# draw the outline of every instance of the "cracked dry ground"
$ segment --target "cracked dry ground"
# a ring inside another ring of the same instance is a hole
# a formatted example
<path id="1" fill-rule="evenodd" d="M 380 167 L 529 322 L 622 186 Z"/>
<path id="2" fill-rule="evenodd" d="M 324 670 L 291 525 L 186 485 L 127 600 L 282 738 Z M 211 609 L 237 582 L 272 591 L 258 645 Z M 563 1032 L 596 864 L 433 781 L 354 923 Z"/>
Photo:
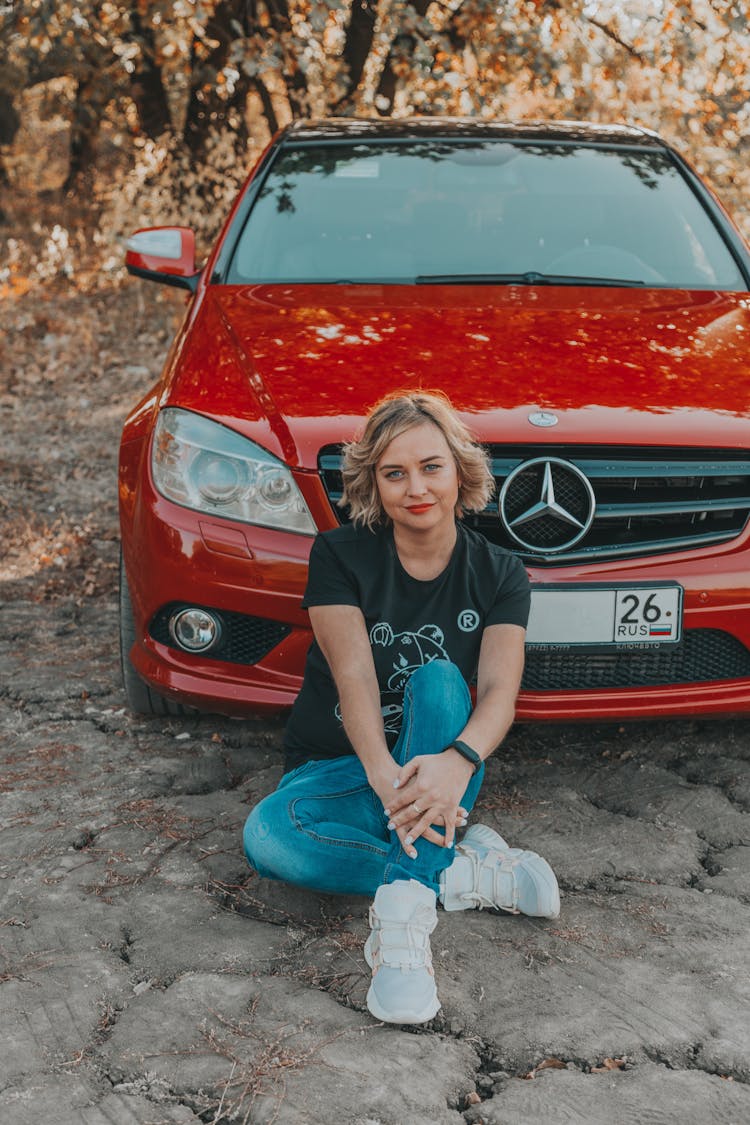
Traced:
<path id="1" fill-rule="evenodd" d="M 564 895 L 561 918 L 550 922 L 480 913 L 442 915 L 432 941 L 443 1011 L 423 1030 L 376 1025 L 365 1009 L 367 902 L 321 896 L 260 880 L 245 867 L 239 835 L 246 812 L 280 777 L 280 725 L 210 718 L 178 720 L 136 718 L 124 710 L 118 674 L 116 602 L 117 543 L 115 470 L 117 435 L 124 413 L 155 375 L 181 306 L 178 296 L 134 285 L 86 296 L 49 290 L 10 306 L 2 366 L 3 463 L 1 624 L 0 1119 L 10 1125 L 203 1122 L 355 1123 L 362 1125 L 671 1122 L 717 1125 L 750 1121 L 750 947 L 750 744 L 747 722 L 665 722 L 626 727 L 516 727 L 490 767 L 478 815 L 511 839 L 547 854 L 560 877 Z"/>

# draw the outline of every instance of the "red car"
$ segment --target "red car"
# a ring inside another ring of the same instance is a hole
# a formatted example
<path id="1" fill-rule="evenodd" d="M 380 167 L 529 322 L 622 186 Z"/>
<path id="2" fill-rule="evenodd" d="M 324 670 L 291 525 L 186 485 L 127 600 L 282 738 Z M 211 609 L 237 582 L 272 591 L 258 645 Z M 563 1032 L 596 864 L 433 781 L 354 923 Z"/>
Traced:
<path id="1" fill-rule="evenodd" d="M 443 388 L 492 456 L 498 496 L 469 522 L 522 557 L 534 587 L 519 718 L 560 720 L 747 713 L 750 706 L 750 254 L 721 205 L 681 157 L 650 131 L 584 124 L 504 125 L 470 119 L 300 121 L 279 134 L 251 173 L 202 271 L 195 268 L 193 235 L 186 227 L 138 231 L 127 244 L 130 273 L 189 289 L 193 296 L 160 380 L 126 420 L 122 440 L 119 479 L 122 533 L 122 655 L 127 699 L 137 712 L 178 713 L 183 706 L 237 715 L 284 709 L 297 694 L 312 632 L 300 604 L 313 535 L 348 518 L 339 507 L 341 443 L 353 438 L 367 409 L 388 390 Z"/>

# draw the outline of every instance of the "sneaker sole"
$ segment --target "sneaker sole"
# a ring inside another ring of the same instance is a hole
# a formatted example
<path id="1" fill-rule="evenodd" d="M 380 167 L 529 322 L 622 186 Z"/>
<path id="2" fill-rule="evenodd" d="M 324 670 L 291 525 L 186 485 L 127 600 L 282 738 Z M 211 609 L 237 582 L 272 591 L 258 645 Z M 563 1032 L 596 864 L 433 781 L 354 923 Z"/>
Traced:
<path id="1" fill-rule="evenodd" d="M 366 1002 L 369 1012 L 379 1021 L 396 1024 L 419 1024 L 427 1022 L 433 1018 L 440 1009 L 441 1005 L 437 995 L 422 1011 L 386 1012 L 379 1004 L 371 984 L 367 994 Z"/>

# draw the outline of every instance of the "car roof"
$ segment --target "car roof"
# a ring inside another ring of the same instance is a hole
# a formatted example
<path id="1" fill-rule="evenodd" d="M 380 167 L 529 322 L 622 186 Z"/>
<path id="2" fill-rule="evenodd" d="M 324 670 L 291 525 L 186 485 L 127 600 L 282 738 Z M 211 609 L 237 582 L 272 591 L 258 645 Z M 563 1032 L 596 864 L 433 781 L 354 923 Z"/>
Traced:
<path id="1" fill-rule="evenodd" d="M 545 142 L 572 142 L 656 148 L 669 147 L 658 135 L 650 130 L 619 124 L 604 124 L 581 121 L 505 122 L 475 118 L 449 117 L 366 118 L 333 118 L 295 121 L 282 132 L 281 143 L 313 142 L 359 139 L 426 139 L 430 138 L 527 140 Z"/>

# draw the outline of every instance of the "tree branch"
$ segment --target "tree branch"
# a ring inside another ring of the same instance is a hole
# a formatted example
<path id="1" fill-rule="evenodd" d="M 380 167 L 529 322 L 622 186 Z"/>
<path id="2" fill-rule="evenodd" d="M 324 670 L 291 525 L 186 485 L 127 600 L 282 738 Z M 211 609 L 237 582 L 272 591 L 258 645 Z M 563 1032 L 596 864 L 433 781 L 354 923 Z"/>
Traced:
<path id="1" fill-rule="evenodd" d="M 590 16 L 586 18 L 589 23 L 598 28 L 601 32 L 629 54 L 640 62 L 645 64 L 649 61 L 642 55 L 630 44 L 624 40 L 608 25 L 601 22 Z"/>
<path id="2" fill-rule="evenodd" d="M 268 125 L 269 130 L 272 136 L 277 132 L 280 126 L 274 109 L 272 99 L 265 84 L 258 76 L 252 80 L 252 84 L 256 90 L 260 98 L 264 116 Z"/>

